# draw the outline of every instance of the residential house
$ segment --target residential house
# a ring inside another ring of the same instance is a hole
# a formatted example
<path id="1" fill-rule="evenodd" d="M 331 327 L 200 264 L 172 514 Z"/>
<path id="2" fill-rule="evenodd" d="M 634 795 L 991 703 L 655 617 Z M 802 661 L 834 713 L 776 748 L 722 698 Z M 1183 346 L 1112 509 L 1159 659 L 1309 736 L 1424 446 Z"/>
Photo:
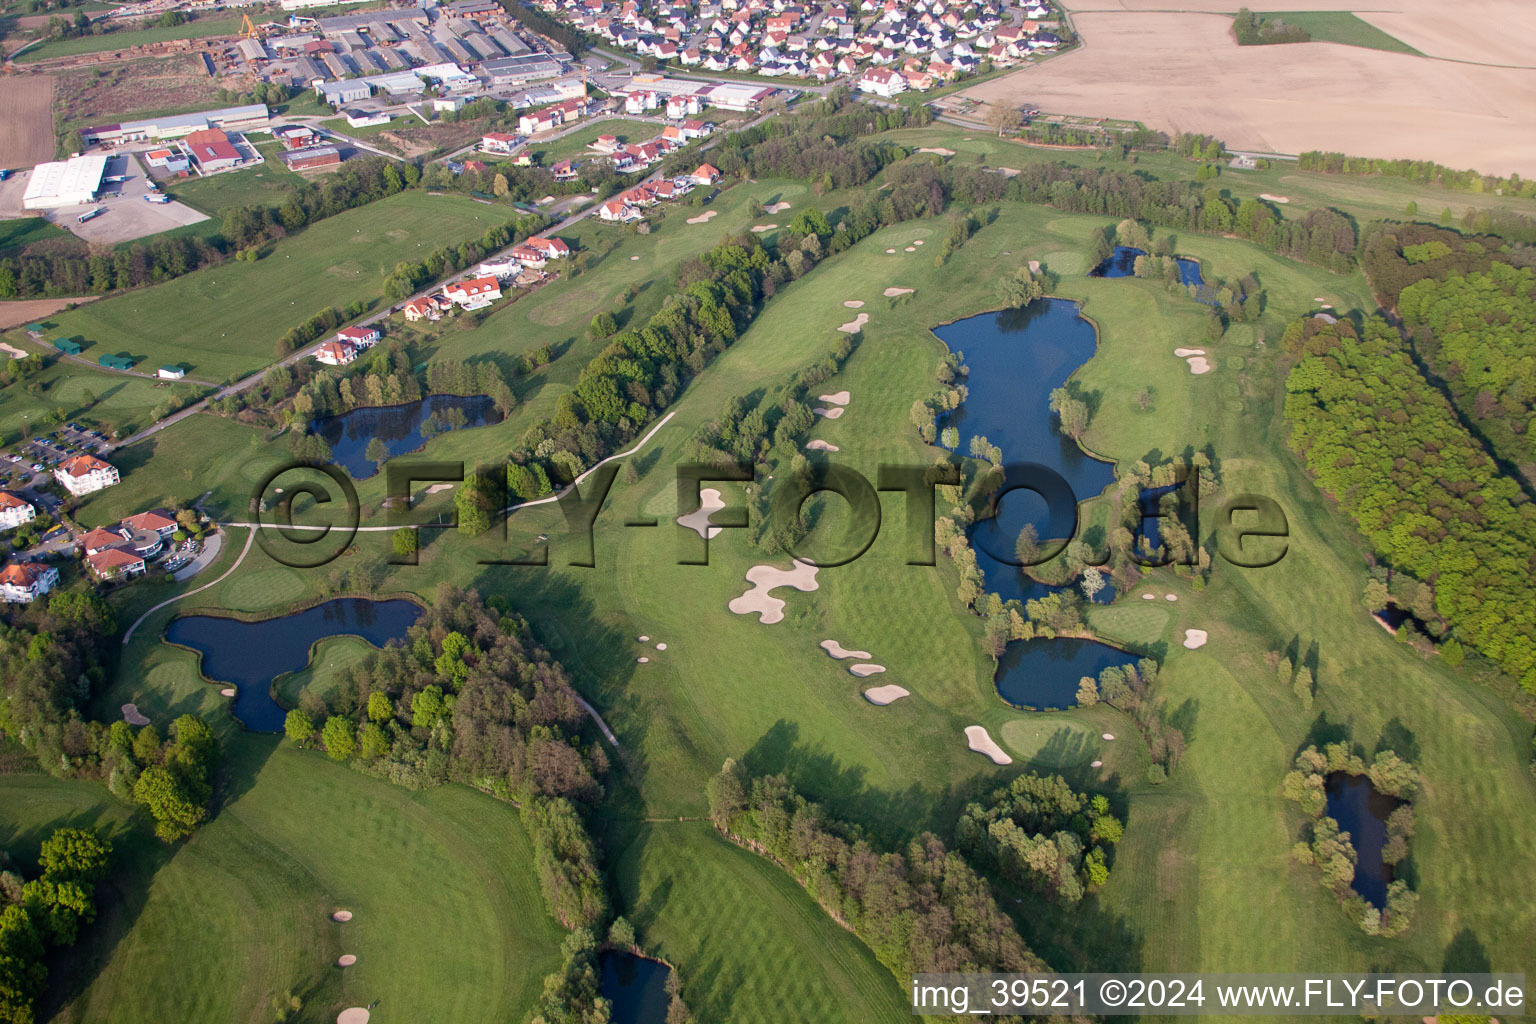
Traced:
<path id="1" fill-rule="evenodd" d="M 559 238 L 532 237 L 526 240 L 524 244 L 543 253 L 548 259 L 564 259 L 569 257 L 572 251 L 569 245 Z"/>
<path id="2" fill-rule="evenodd" d="M 411 300 L 404 305 L 403 312 L 406 320 L 410 322 L 417 322 L 424 319 L 430 322 L 435 321 L 441 318 L 441 310 L 439 302 L 436 296 L 428 296 L 423 298 Z"/>
<path id="3" fill-rule="evenodd" d="M 877 67 L 869 69 L 856 80 L 856 86 L 860 91 L 888 98 L 907 90 L 907 82 L 899 73 L 890 69 Z"/>
<path id="4" fill-rule="evenodd" d="M 315 354 L 316 361 L 326 365 L 337 366 L 348 365 L 356 359 L 357 352 L 349 343 L 337 341 L 328 341 L 319 346 Z"/>
<path id="5" fill-rule="evenodd" d="M 620 143 L 617 137 L 612 135 L 604 134 L 597 138 L 590 148 L 600 153 L 613 153 L 619 149 Z"/>
<path id="6" fill-rule="evenodd" d="M 718 169 L 709 164 L 702 164 L 693 172 L 692 177 L 695 183 L 701 185 L 712 185 L 720 179 L 721 173 Z"/>
<path id="7" fill-rule="evenodd" d="M 621 200 L 616 199 L 603 203 L 599 210 L 599 216 L 601 220 L 612 222 L 628 222 L 641 219 L 642 215 L 639 210 Z"/>
<path id="8" fill-rule="evenodd" d="M 8 603 L 29 603 L 46 594 L 58 584 L 59 578 L 58 570 L 50 566 L 16 563 L 10 563 L 0 570 L 0 601 Z"/>
<path id="9" fill-rule="evenodd" d="M 79 455 L 67 460 L 54 470 L 55 479 L 72 495 L 78 497 L 118 484 L 120 478 L 118 470 L 108 463 L 89 455 Z"/>
<path id="10" fill-rule="evenodd" d="M 482 136 L 481 150 L 486 153 L 506 155 L 511 153 L 512 149 L 518 144 L 519 136 L 507 133 L 490 133 Z"/>
<path id="11" fill-rule="evenodd" d="M 354 349 L 359 351 L 370 348 L 380 340 L 381 332 L 377 327 L 369 326 L 354 326 L 341 329 L 337 333 L 337 340 L 350 344 Z"/>
<path id="12" fill-rule="evenodd" d="M 36 513 L 33 505 L 20 497 L 7 491 L 0 491 L 0 530 L 11 530 L 35 519 Z"/>
<path id="13" fill-rule="evenodd" d="M 502 297 L 500 282 L 494 276 L 487 276 L 458 281 L 445 287 L 444 294 L 450 302 L 457 304 L 468 310 L 484 308 Z"/>
<path id="14" fill-rule="evenodd" d="M 557 182 L 569 182 L 577 180 L 579 175 L 572 161 L 566 160 L 556 164 L 550 169 Z"/>

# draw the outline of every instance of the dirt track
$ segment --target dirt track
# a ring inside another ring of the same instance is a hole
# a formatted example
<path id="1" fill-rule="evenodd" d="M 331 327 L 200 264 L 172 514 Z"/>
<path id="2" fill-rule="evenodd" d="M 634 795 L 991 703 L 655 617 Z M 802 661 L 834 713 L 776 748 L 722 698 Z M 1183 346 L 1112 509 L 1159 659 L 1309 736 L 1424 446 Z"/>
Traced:
<path id="1" fill-rule="evenodd" d="M 1131 118 L 1160 129 L 1209 132 L 1236 149 L 1288 153 L 1321 148 L 1374 156 L 1423 159 L 1500 174 L 1536 172 L 1536 70 L 1489 67 L 1329 43 L 1238 47 L 1230 32 L 1230 18 L 1216 14 L 1125 11 L 1138 0 L 1088 0 L 1108 9 L 1075 11 L 1072 17 L 1085 46 L 1061 57 L 974 87 L 966 94 L 987 102 L 1001 99 L 1054 112 Z M 1418 0 L 1398 0 L 1399 5 L 1419 7 Z M 1308 7 L 1335 6 L 1307 0 Z M 1220 0 L 1195 0 L 1199 7 Z"/>
<path id="2" fill-rule="evenodd" d="M 0 166 L 9 169 L 28 167 L 53 158 L 55 151 L 52 115 L 53 79 L 43 75 L 19 75 L 6 79 L 0 93 Z"/>

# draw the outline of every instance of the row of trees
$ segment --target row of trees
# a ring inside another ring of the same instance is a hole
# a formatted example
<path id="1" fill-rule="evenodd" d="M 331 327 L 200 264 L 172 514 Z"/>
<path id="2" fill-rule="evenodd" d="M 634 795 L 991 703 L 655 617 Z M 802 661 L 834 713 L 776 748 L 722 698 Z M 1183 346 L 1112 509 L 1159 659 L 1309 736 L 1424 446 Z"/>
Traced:
<path id="1" fill-rule="evenodd" d="M 858 936 L 884 965 L 905 982 L 918 971 L 1044 971 L 1043 963 L 1021 940 L 1011 920 L 998 907 L 987 881 L 970 866 L 960 852 L 947 849 L 938 837 L 925 832 L 900 852 L 878 851 L 854 826 L 830 819 L 820 805 L 804 800 L 781 775 L 748 778 L 733 759 L 706 785 L 710 812 L 715 827 L 732 840 L 773 859 L 791 873 L 827 913 Z"/>
<path id="2" fill-rule="evenodd" d="M 1315 150 L 1301 153 L 1298 160 L 1300 169 L 1330 174 L 1395 177 L 1421 184 L 1437 184 L 1447 189 L 1478 194 L 1497 194 L 1536 199 L 1536 180 L 1523 178 L 1517 173 L 1506 177 L 1482 174 L 1474 170 L 1458 170 L 1431 161 L 1364 157 Z"/>
<path id="3" fill-rule="evenodd" d="M 1399 333 L 1378 316 L 1366 319 L 1362 338 L 1347 320 L 1332 324 L 1311 317 L 1291 324 L 1283 336 L 1286 349 L 1303 357 L 1287 377 L 1285 411 L 1292 447 L 1299 452 L 1323 489 L 1335 497 L 1356 522 L 1378 556 L 1393 570 L 1434 584 L 1435 611 L 1450 624 L 1453 637 L 1497 664 L 1531 691 L 1536 686 L 1536 508 L 1468 431 L 1442 393 L 1422 376 Z"/>
<path id="4" fill-rule="evenodd" d="M 1240 8 L 1234 19 L 1233 31 L 1238 45 L 1263 45 L 1307 42 L 1311 40 L 1310 32 L 1302 26 L 1289 24 L 1277 17 L 1259 15 L 1246 8 Z"/>
<path id="5" fill-rule="evenodd" d="M 975 859 L 1061 904 L 1076 904 L 1086 892 L 1107 884 L 1113 847 L 1124 837 L 1124 823 L 1112 813 L 1106 795 L 1076 792 L 1060 775 L 1047 777 L 1030 772 L 1016 777 L 1009 785 L 993 791 L 984 802 L 968 803 L 957 824 L 957 838 L 961 848 Z"/>
<path id="6" fill-rule="evenodd" d="M 27 881 L 9 866 L 9 858 L 0 850 L 0 901 L 0 1021 L 28 1024 L 35 1020 L 35 1001 L 42 991 L 48 972 L 45 960 L 49 948 L 75 945 L 81 925 L 96 920 L 95 889 L 110 867 L 112 844 L 91 830 L 71 828 L 56 829 L 41 845 L 38 877 Z"/>
<path id="7" fill-rule="evenodd" d="M 1369 766 L 1344 743 L 1327 744 L 1322 751 L 1310 745 L 1297 756 L 1293 769 L 1283 779 L 1284 796 L 1297 803 L 1312 820 L 1308 836 L 1294 844 L 1293 855 L 1299 862 L 1320 867 L 1322 882 L 1368 935 L 1395 936 L 1408 928 L 1419 897 L 1402 878 L 1388 884 L 1384 908 L 1372 905 L 1353 888 L 1359 856 L 1349 833 L 1341 831 L 1338 820 L 1326 814 L 1328 776 L 1339 774 L 1367 777 L 1374 790 L 1400 801 L 1386 821 L 1387 839 L 1380 856 L 1386 865 L 1395 866 L 1407 858 L 1414 829 L 1414 809 L 1411 800 L 1419 784 L 1418 770 L 1390 749 L 1378 751 Z"/>

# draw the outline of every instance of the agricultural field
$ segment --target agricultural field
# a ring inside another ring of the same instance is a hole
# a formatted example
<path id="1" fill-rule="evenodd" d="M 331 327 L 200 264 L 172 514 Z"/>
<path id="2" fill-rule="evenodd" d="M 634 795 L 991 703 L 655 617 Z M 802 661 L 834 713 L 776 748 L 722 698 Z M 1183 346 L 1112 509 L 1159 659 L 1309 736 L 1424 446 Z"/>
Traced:
<path id="1" fill-rule="evenodd" d="M 456 244 L 479 236 L 499 220 L 494 208 L 462 198 L 411 192 L 331 217 L 271 246 L 255 264 L 233 261 L 186 275 L 147 291 L 125 293 L 55 317 L 58 335 L 83 338 L 88 358 L 121 351 L 153 366 L 179 362 L 189 365 L 189 375 L 215 381 L 244 375 L 275 361 L 274 344 L 282 334 L 328 306 L 342 307 L 359 300 L 374 304 L 381 300 L 383 281 L 395 264 L 420 248 L 421 256 L 443 244 Z"/>
<path id="2" fill-rule="evenodd" d="M 202 16 L 175 27 L 156 26 L 137 28 L 125 27 L 99 35 L 89 35 L 47 42 L 29 49 L 15 59 L 22 64 L 84 54 L 126 49 L 130 47 L 176 40 L 238 35 L 242 21 L 237 17 Z"/>
<path id="3" fill-rule="evenodd" d="M 11 78 L 6 82 L 5 96 L 0 101 L 0 167 L 11 169 L 27 167 L 54 157 L 53 118 L 54 80 L 46 76 L 29 75 Z"/>
<path id="4" fill-rule="evenodd" d="M 218 89 L 227 88 L 243 91 L 249 87 L 246 81 L 225 77 L 216 81 L 208 76 L 200 57 L 189 53 L 172 56 L 52 72 L 55 83 L 55 120 L 63 131 L 96 124 L 188 112 L 219 106 Z"/>
<path id="5" fill-rule="evenodd" d="M 1057 58 L 965 90 L 963 95 L 985 102 L 1027 103 L 1046 111 L 1128 118 L 1161 130 L 1207 132 L 1234 149 L 1291 154 L 1318 149 L 1427 160 L 1499 174 L 1528 171 L 1528 147 L 1520 141 L 1536 131 L 1536 71 L 1530 64 L 1464 63 L 1326 42 L 1239 47 L 1231 34 L 1230 6 L 1217 13 L 1207 5 L 1175 12 L 1135 3 L 1127 9 L 1080 10 L 1072 20 L 1085 46 Z M 1493 20 L 1479 23 L 1479 42 L 1500 47 Z M 1411 37 L 1397 37 L 1428 54 L 1435 51 Z M 1490 4 L 1508 11 L 1519 4 Z M 1393 26 L 1370 22 L 1394 35 Z"/>
<path id="6" fill-rule="evenodd" d="M 1286 24 L 1307 30 L 1313 42 L 1329 42 L 1421 56 L 1418 50 L 1353 13 L 1346 11 L 1290 11 L 1284 12 L 1262 12 L 1260 17 L 1281 19 Z"/>

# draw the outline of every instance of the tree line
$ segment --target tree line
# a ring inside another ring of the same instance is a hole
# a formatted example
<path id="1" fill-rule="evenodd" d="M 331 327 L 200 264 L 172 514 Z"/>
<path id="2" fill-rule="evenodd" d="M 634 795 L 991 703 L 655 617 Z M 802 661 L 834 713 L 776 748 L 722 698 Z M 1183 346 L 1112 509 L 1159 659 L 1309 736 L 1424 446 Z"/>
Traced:
<path id="1" fill-rule="evenodd" d="M 1386 565 L 1433 589 L 1435 610 L 1461 645 L 1496 663 L 1528 690 L 1536 691 L 1536 515 L 1536 508 L 1461 423 L 1446 397 L 1422 376 L 1400 334 L 1380 317 L 1370 317 L 1359 334 L 1348 321 L 1298 320 L 1287 328 L 1282 343 L 1299 361 L 1286 380 L 1285 418 L 1290 430 L 1289 443 L 1303 458 L 1320 487 L 1340 502 Z"/>
<path id="2" fill-rule="evenodd" d="M 1233 31 L 1239 46 L 1302 43 L 1311 41 L 1310 31 L 1301 26 L 1287 23 L 1277 17 L 1260 15 L 1241 7 L 1234 18 Z"/>
<path id="3" fill-rule="evenodd" d="M 821 805 L 805 800 L 781 774 L 749 778 L 733 759 L 706 784 L 710 814 L 716 828 L 729 839 L 772 859 L 790 873 L 831 917 L 863 941 L 882 964 L 905 983 L 915 973 L 933 971 L 1045 971 L 1044 963 L 1025 945 L 1008 916 L 998 908 L 988 881 L 937 836 L 925 831 L 900 851 L 878 850 L 856 826 L 830 818 Z"/>

